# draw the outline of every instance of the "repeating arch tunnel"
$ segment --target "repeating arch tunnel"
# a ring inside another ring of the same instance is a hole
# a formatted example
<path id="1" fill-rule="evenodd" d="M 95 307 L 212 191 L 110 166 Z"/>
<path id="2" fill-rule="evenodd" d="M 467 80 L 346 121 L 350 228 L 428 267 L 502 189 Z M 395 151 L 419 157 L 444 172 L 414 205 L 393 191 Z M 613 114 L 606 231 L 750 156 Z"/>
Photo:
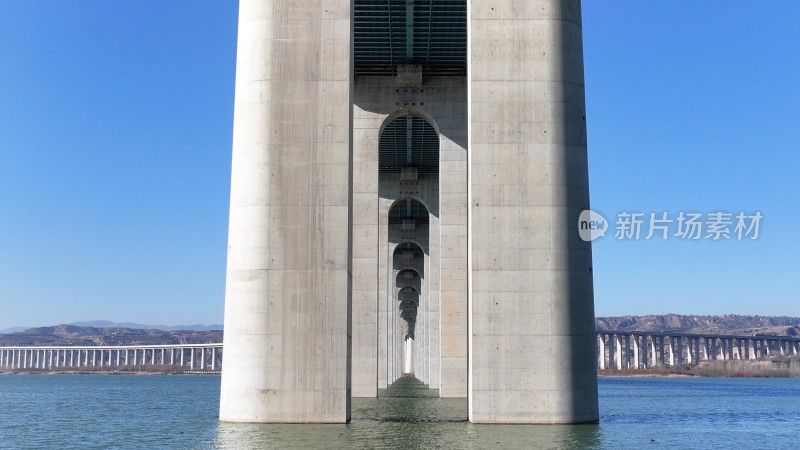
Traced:
<path id="1" fill-rule="evenodd" d="M 394 289 L 393 289 L 396 306 L 397 322 L 397 334 L 392 338 L 399 341 L 400 347 L 399 351 L 402 362 L 400 374 L 404 376 L 414 376 L 414 357 L 417 319 L 423 299 L 424 281 L 423 277 L 426 255 L 422 247 L 414 242 L 405 242 L 396 246 L 393 255 Z M 427 234 L 427 230 L 417 225 L 428 220 L 428 211 L 419 201 L 409 200 L 397 202 L 388 215 L 397 219 L 390 221 L 390 227 L 395 226 L 401 228 L 405 226 L 407 233 L 409 230 L 409 222 L 413 222 L 414 228 L 414 234 L 422 233 Z"/>
<path id="2" fill-rule="evenodd" d="M 435 127 L 425 118 L 407 111 L 398 111 L 387 119 L 381 128 L 379 140 L 379 168 L 381 183 L 392 184 L 393 204 L 389 209 L 387 219 L 389 244 L 394 246 L 391 256 L 392 277 L 389 291 L 393 293 L 393 323 L 391 340 L 392 354 L 395 359 L 395 376 L 415 376 L 415 361 L 422 366 L 429 353 L 422 340 L 417 339 L 425 327 L 419 328 L 418 324 L 425 324 L 427 304 L 425 270 L 427 260 L 430 256 L 431 213 L 425 202 L 437 201 L 434 194 L 438 188 L 439 156 L 439 136 Z M 423 192 L 417 196 L 402 195 L 402 187 L 410 191 Z"/>

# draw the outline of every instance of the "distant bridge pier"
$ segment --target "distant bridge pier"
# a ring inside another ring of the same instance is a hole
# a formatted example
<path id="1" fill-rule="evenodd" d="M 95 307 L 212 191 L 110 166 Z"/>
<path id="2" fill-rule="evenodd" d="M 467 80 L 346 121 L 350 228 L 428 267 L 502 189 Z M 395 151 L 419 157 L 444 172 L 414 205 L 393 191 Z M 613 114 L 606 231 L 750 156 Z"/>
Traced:
<path id="1" fill-rule="evenodd" d="M 663 350 L 664 354 L 663 367 L 670 367 L 674 366 L 674 344 L 672 336 L 663 336 Z"/>
<path id="2" fill-rule="evenodd" d="M 702 359 L 703 361 L 707 361 L 711 359 L 710 350 L 710 341 L 707 337 L 703 337 L 701 342 L 700 345 L 700 350 L 701 350 L 703 354 Z"/>
<path id="3" fill-rule="evenodd" d="M 682 344 L 682 366 L 691 365 L 693 361 L 693 356 L 691 338 L 683 336 L 679 338 Z"/>
<path id="4" fill-rule="evenodd" d="M 648 340 L 649 354 L 650 359 L 649 360 L 648 368 L 653 368 L 658 366 L 658 360 L 656 350 L 655 341 L 655 337 L 650 336 Z"/>
<path id="5" fill-rule="evenodd" d="M 687 336 L 681 338 L 684 343 L 684 354 L 683 365 L 691 365 L 694 363 L 694 359 L 696 355 L 694 351 L 693 342 L 691 337 Z"/>
<path id="6" fill-rule="evenodd" d="M 613 345 L 612 347 L 613 351 L 613 367 L 618 370 L 622 369 L 622 350 L 621 346 L 620 337 L 616 334 L 612 335 Z"/>
<path id="7" fill-rule="evenodd" d="M 658 347 L 658 354 L 656 366 L 663 367 L 666 365 L 665 359 L 665 355 L 664 336 L 656 336 L 656 340 Z"/>
<path id="8" fill-rule="evenodd" d="M 597 345 L 598 349 L 597 354 L 597 365 L 600 370 L 604 370 L 606 368 L 605 359 L 606 348 L 605 341 L 605 335 L 600 332 L 597 336 Z"/>
<path id="9" fill-rule="evenodd" d="M 707 345 L 709 348 L 709 359 L 713 361 L 714 361 L 718 359 L 718 350 L 717 341 L 716 337 L 712 337 L 707 339 Z"/>
<path id="10" fill-rule="evenodd" d="M 683 366 L 685 363 L 684 349 L 683 340 L 683 336 L 673 336 L 673 341 L 675 344 L 675 354 L 676 362 L 675 360 L 677 366 Z"/>
<path id="11" fill-rule="evenodd" d="M 694 365 L 699 364 L 704 358 L 704 353 L 703 337 L 696 337 L 690 338 L 692 353 L 693 354 L 692 363 Z"/>
<path id="12" fill-rule="evenodd" d="M 640 356 L 639 335 L 629 335 L 629 343 L 631 347 L 632 354 L 631 356 L 633 364 L 632 368 L 636 369 L 640 368 Z"/>
<path id="13" fill-rule="evenodd" d="M 632 335 L 628 335 L 621 337 L 624 344 L 625 349 L 623 358 L 624 362 L 623 364 L 623 368 L 630 369 L 632 364 Z"/>

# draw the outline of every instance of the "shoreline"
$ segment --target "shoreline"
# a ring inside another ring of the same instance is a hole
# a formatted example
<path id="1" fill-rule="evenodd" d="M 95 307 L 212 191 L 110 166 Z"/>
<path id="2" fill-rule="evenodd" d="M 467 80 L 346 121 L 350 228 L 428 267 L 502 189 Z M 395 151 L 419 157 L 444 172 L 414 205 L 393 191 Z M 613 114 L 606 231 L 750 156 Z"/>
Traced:
<path id="1" fill-rule="evenodd" d="M 784 369 L 764 369 L 755 371 L 749 370 L 736 370 L 706 367 L 694 367 L 690 369 L 626 369 L 614 370 L 608 369 L 598 370 L 598 378 L 602 377 L 609 378 L 640 378 L 644 377 L 661 378 L 771 378 L 800 378 L 797 373 Z"/>

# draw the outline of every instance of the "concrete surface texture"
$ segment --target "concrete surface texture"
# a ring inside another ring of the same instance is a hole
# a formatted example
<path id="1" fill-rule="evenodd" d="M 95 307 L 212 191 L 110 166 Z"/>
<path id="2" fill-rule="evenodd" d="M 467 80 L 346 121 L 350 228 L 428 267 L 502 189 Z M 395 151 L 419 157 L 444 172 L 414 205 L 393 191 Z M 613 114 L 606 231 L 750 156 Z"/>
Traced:
<path id="1" fill-rule="evenodd" d="M 577 229 L 579 211 L 589 208 L 580 1 L 544 1 L 522 2 L 508 0 L 495 2 L 476 2 L 471 10 L 470 27 L 470 179 L 471 262 L 470 283 L 470 420 L 474 422 L 568 423 L 598 420 L 596 384 L 593 299 L 590 243 L 580 240 Z"/>
<path id="2" fill-rule="evenodd" d="M 350 2 L 345 0 L 318 2 L 280 2 L 244 0 L 240 2 L 228 262 L 226 285 L 224 352 L 226 360 L 221 387 L 220 419 L 227 421 L 273 422 L 346 422 L 349 417 L 350 381 L 350 162 L 350 122 L 352 73 L 350 69 Z"/>
<path id="3" fill-rule="evenodd" d="M 338 0 L 298 2 L 240 0 L 229 244 L 220 420 L 250 422 L 347 422 L 351 396 L 372 397 L 395 382 L 413 376 L 443 397 L 469 397 L 469 420 L 482 423 L 573 423 L 597 421 L 596 364 L 590 244 L 580 240 L 577 230 L 578 213 L 589 207 L 580 2 L 564 0 L 465 2 Z M 429 30 L 444 22 L 456 24 L 436 33 Z"/>

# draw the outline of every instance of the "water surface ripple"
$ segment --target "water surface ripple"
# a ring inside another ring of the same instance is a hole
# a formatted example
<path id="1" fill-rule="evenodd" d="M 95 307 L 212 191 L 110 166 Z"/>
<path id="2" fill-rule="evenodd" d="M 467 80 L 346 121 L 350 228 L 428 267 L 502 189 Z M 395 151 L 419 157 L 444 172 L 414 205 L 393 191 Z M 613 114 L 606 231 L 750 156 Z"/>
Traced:
<path id="1" fill-rule="evenodd" d="M 467 422 L 467 400 L 429 397 L 386 397 L 353 400 L 352 423 L 345 425 L 278 425 L 221 423 L 217 420 L 219 377 L 209 376 L 47 375 L 0 375 L 0 449 L 61 448 L 134 449 L 264 449 L 313 448 L 336 449 L 364 448 L 375 449 L 432 448 L 455 449 L 523 448 L 549 449 L 690 448 L 728 449 L 733 448 L 800 448 L 800 379 L 662 378 L 600 378 L 599 383 L 601 421 L 599 425 L 561 426 L 505 425 L 477 425 Z"/>

